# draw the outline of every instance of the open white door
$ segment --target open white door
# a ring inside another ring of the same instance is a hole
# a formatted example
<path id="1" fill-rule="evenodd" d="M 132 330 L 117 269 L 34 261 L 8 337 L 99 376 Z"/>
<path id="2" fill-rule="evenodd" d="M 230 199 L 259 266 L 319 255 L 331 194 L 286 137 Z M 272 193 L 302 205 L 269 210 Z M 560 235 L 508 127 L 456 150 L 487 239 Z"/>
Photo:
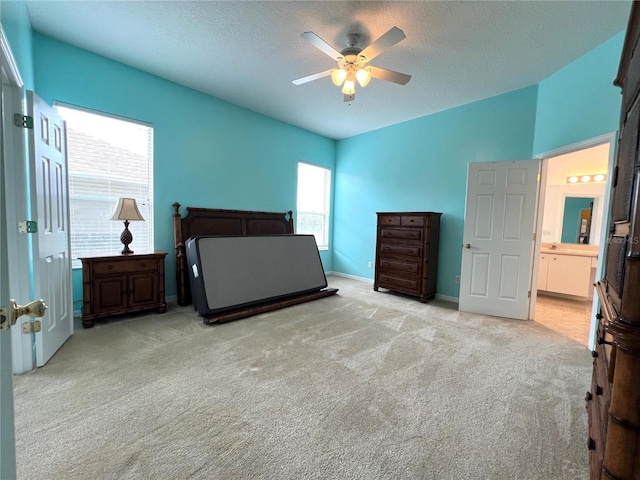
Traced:
<path id="1" fill-rule="evenodd" d="M 33 297 L 46 299 L 49 308 L 42 320 L 42 330 L 36 334 L 36 366 L 43 366 L 73 333 L 73 308 L 71 275 L 68 189 L 65 124 L 52 108 L 32 92 L 27 92 L 27 113 L 33 120 L 33 127 L 30 131 L 29 142 L 32 214 L 37 218 L 37 234 L 33 236 L 33 264 L 35 291 Z"/>
<path id="2" fill-rule="evenodd" d="M 462 263 L 459 309 L 463 311 L 519 319 L 528 319 L 529 310 L 537 194 L 540 164 L 539 160 L 469 163 L 468 170 L 467 194 L 463 238 Z"/>

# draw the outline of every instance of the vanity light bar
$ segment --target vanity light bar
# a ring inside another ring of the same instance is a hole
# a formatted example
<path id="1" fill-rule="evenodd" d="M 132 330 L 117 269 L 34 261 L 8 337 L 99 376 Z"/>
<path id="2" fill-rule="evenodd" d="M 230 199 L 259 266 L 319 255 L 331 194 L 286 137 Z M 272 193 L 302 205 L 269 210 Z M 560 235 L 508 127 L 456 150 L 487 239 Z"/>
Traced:
<path id="1" fill-rule="evenodd" d="M 570 176 L 566 178 L 566 182 L 569 184 L 585 183 L 600 182 L 604 182 L 606 179 L 606 174 L 589 174 L 587 175 L 576 175 Z"/>

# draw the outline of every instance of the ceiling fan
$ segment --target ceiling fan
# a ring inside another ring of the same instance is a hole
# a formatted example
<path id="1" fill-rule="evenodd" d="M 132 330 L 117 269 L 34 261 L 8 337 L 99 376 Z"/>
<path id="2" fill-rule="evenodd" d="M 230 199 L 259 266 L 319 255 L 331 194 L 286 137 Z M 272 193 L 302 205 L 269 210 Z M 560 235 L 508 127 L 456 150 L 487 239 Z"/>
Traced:
<path id="1" fill-rule="evenodd" d="M 359 38 L 359 34 L 351 34 L 347 35 L 348 40 L 346 48 L 339 52 L 322 39 L 312 32 L 305 32 L 300 36 L 313 45 L 338 63 L 338 67 L 298 79 L 293 81 L 294 84 L 299 85 L 331 75 L 333 83 L 337 86 L 342 86 L 345 102 L 352 102 L 355 98 L 355 90 L 356 80 L 362 88 L 367 85 L 372 77 L 402 85 L 407 84 L 411 78 L 410 75 L 372 66 L 365 65 L 384 51 L 406 38 L 402 30 L 394 26 L 374 42 L 363 49 L 357 46 Z"/>

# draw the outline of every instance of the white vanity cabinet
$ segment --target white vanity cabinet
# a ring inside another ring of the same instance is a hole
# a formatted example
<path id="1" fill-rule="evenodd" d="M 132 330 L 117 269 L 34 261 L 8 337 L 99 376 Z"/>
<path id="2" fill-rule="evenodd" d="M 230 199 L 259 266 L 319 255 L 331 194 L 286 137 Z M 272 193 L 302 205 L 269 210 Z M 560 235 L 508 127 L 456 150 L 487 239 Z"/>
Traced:
<path id="1" fill-rule="evenodd" d="M 588 256 L 566 254 L 548 253 L 541 253 L 539 265 L 538 284 L 538 289 L 562 294 L 586 297 L 590 296 L 590 290 L 592 257 Z"/>
<path id="2" fill-rule="evenodd" d="M 545 253 L 540 254 L 539 264 L 538 283 L 537 290 L 547 290 L 547 279 L 548 275 L 549 259 L 550 255 Z"/>

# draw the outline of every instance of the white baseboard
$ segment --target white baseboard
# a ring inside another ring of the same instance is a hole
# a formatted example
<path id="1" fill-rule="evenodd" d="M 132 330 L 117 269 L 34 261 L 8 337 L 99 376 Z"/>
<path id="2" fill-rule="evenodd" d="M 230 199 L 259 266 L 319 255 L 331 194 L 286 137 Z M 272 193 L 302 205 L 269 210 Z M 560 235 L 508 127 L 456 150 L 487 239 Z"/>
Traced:
<path id="1" fill-rule="evenodd" d="M 454 303 L 459 303 L 459 298 L 457 297 L 453 297 L 445 295 L 440 294 L 436 294 L 436 299 L 447 302 Z"/>
<path id="2" fill-rule="evenodd" d="M 373 284 L 373 279 L 370 279 L 362 277 L 352 275 L 343 273 L 341 272 L 335 272 L 331 271 L 329 272 L 325 272 L 326 275 L 333 275 L 351 279 L 364 282 L 371 284 Z"/>
<path id="3" fill-rule="evenodd" d="M 373 280 L 366 278 L 347 274 L 340 272 L 335 272 L 331 271 L 329 272 L 324 272 L 328 275 L 333 275 L 351 279 L 368 283 L 369 284 L 373 284 Z M 459 303 L 459 298 L 440 294 L 436 294 L 435 298 L 442 301 L 453 303 Z"/>

